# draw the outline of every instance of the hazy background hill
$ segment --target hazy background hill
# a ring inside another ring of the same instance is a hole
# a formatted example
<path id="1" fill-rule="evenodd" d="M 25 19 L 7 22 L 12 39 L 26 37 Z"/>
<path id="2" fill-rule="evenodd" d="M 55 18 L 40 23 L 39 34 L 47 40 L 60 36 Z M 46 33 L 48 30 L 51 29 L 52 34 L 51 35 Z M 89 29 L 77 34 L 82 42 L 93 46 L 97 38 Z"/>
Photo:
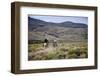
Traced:
<path id="1" fill-rule="evenodd" d="M 83 41 L 87 39 L 87 30 L 88 32 L 87 26 L 88 28 L 87 24 L 80 23 L 76 23 L 69 21 L 67 21 L 60 23 L 47 22 L 42 20 L 37 19 L 29 17 L 28 18 L 28 31 L 29 29 L 28 36 L 28 40 L 44 40 L 46 36 L 49 40 L 57 39 L 58 40 L 73 41 Z"/>

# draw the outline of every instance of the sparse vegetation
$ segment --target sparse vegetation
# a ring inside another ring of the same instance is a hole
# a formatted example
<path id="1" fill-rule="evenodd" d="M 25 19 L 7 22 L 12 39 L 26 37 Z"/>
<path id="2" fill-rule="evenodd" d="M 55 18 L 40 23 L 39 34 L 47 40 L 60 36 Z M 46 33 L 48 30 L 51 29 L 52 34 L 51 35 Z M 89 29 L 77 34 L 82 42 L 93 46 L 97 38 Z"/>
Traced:
<path id="1" fill-rule="evenodd" d="M 57 43 L 60 44 L 56 47 L 54 47 L 53 48 L 52 43 L 50 43 L 48 48 L 44 48 L 41 42 L 39 45 L 39 43 L 29 44 L 28 49 L 29 47 L 29 51 L 28 55 L 29 55 L 28 59 L 31 60 L 45 60 L 60 59 L 72 59 L 87 58 L 88 57 L 88 53 L 87 44 L 86 42 L 61 42 Z"/>
<path id="2" fill-rule="evenodd" d="M 49 22 L 43 19 L 43 21 L 41 18 L 43 17 L 49 20 L 49 16 L 42 16 L 39 18 L 39 16 L 37 16 L 38 18 L 35 18 L 33 14 L 32 18 L 30 15 L 28 18 L 28 60 L 45 60 L 62 59 L 72 59 L 87 58 L 88 56 L 88 46 L 87 42 L 88 38 L 88 23 L 85 23 L 81 21 L 76 21 L 78 20 L 76 19 L 75 19 L 75 23 L 72 19 L 70 20 L 69 16 L 65 16 L 64 19 L 65 19 L 66 17 L 66 21 L 62 22 L 60 20 L 60 16 L 57 17 L 57 21 L 60 21 L 56 23 L 56 20 L 54 20 L 55 19 L 54 16 L 50 16 L 53 20 L 51 20 L 51 18 Z M 83 19 L 83 20 L 85 19 L 86 22 L 88 22 L 88 18 L 85 18 L 80 17 L 80 20 Z M 77 18 L 72 16 L 71 18 Z M 67 19 L 67 18 L 69 18 L 69 22 Z M 62 17 L 61 19 L 63 19 Z M 46 39 L 48 40 L 45 40 Z"/>

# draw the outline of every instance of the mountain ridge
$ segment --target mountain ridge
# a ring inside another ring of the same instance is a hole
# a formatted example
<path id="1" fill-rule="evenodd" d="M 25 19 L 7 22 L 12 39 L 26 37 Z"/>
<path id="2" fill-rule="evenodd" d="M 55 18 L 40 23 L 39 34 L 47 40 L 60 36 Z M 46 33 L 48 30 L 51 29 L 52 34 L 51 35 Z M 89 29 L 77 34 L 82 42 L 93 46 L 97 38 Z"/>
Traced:
<path id="1" fill-rule="evenodd" d="M 87 29 L 88 31 L 87 26 L 88 28 L 87 24 L 80 23 L 76 23 L 69 21 L 67 21 L 59 23 L 48 22 L 41 20 L 29 17 L 28 18 L 28 32 L 29 30 L 28 35 L 28 39 L 31 40 L 43 40 L 45 37 L 46 34 L 48 39 L 49 37 L 50 40 L 54 39 L 61 40 L 74 41 L 78 41 L 85 40 L 85 38 L 86 40 L 85 35 L 87 35 Z"/>
<path id="2" fill-rule="evenodd" d="M 57 26 L 66 27 L 79 28 L 87 28 L 87 24 L 81 23 L 77 23 L 70 21 L 61 22 L 61 23 L 48 22 L 42 20 L 29 17 L 28 18 L 29 24 L 33 25 L 37 24 L 37 26 L 40 25 L 48 25 L 53 26 L 53 25 Z"/>

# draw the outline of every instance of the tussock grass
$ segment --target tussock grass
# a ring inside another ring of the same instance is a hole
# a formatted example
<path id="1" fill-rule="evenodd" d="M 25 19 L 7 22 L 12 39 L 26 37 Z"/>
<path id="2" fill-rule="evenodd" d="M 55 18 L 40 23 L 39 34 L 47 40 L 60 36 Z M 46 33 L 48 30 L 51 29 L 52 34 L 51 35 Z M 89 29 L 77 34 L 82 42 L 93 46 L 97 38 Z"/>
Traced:
<path id="1" fill-rule="evenodd" d="M 54 47 L 50 46 L 53 48 L 48 51 L 45 51 L 46 48 L 43 47 L 43 45 L 38 43 L 39 44 L 34 43 L 36 44 L 29 44 L 28 49 L 29 52 L 27 53 L 29 53 L 28 58 L 30 60 L 46 60 L 61 59 L 72 59 L 87 58 L 88 56 L 88 51 L 87 42 L 59 42 L 57 47 Z M 41 51 L 42 49 L 42 53 Z"/>

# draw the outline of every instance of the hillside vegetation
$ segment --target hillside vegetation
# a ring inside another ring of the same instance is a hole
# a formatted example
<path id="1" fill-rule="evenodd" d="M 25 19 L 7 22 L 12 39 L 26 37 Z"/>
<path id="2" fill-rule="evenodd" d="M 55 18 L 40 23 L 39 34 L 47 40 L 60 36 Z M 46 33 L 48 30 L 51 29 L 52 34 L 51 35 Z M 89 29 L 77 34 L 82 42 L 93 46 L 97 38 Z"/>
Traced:
<path id="1" fill-rule="evenodd" d="M 88 36 L 88 32 L 87 34 L 88 29 L 86 24 L 78 23 L 76 23 L 68 21 L 60 23 L 57 23 L 47 22 L 40 20 L 34 18 L 28 17 L 28 60 L 45 60 L 62 59 L 74 59 L 87 58 L 88 56 L 88 42 L 87 44 Z M 43 45 L 45 37 L 46 35 L 47 39 L 48 37 L 49 43 L 48 47 L 44 47 Z M 57 45 L 55 48 L 53 45 L 53 40 L 57 40 Z"/>

